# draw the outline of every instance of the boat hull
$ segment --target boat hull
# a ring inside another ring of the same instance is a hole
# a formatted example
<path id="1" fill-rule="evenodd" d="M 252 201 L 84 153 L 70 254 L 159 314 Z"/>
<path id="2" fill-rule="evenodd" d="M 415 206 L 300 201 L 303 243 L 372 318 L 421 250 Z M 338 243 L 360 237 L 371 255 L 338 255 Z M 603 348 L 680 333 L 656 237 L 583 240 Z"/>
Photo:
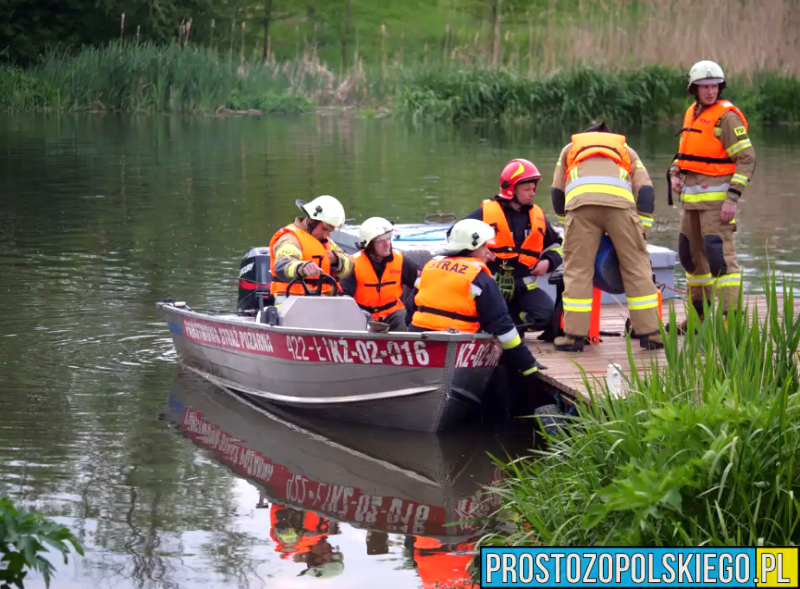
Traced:
<path id="1" fill-rule="evenodd" d="M 169 304 L 161 304 L 179 357 L 186 366 L 215 384 L 244 394 L 262 404 L 274 404 L 331 418 L 387 427 L 432 432 L 442 431 L 465 419 L 472 412 L 479 411 L 487 393 L 486 388 L 502 352 L 493 338 L 483 335 L 456 333 L 391 333 L 379 334 L 356 330 L 294 329 L 256 323 L 253 319 L 234 315 L 207 315 Z"/>

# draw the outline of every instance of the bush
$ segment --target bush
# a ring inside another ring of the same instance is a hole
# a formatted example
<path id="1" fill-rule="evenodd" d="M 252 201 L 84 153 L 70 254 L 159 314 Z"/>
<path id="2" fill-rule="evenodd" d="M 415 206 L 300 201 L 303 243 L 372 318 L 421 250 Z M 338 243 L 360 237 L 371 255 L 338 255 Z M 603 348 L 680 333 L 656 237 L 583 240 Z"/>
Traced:
<path id="1" fill-rule="evenodd" d="M 506 465 L 508 480 L 497 489 L 504 503 L 498 517 L 507 524 L 502 531 L 485 536 L 480 544 L 530 544 L 570 546 L 788 546 L 800 544 L 800 502 L 793 492 L 800 487 L 800 385 L 798 355 L 800 316 L 795 316 L 793 289 L 785 287 L 781 301 L 774 277 L 767 288 L 767 307 L 763 325 L 752 308 L 726 318 L 710 308 L 696 335 L 690 327 L 699 322 L 692 308 L 689 333 L 680 343 L 674 330 L 664 338 L 668 364 L 661 369 L 654 363 L 646 370 L 638 368 L 629 347 L 630 375 L 626 398 L 615 397 L 606 388 L 590 387 L 592 404 L 582 405 L 561 434 L 548 438 L 549 448 Z"/>
<path id="2" fill-rule="evenodd" d="M 4 566 L 0 566 L 0 589 L 9 589 L 13 586 L 23 589 L 23 581 L 27 574 L 27 569 L 33 569 L 41 573 L 48 588 L 54 571 L 53 565 L 40 553 L 46 550 L 45 544 L 63 554 L 65 565 L 68 561 L 69 543 L 80 556 L 84 556 L 82 545 L 68 529 L 44 518 L 40 515 L 15 507 L 10 499 L 3 497 L 0 501 L 0 561 Z"/>

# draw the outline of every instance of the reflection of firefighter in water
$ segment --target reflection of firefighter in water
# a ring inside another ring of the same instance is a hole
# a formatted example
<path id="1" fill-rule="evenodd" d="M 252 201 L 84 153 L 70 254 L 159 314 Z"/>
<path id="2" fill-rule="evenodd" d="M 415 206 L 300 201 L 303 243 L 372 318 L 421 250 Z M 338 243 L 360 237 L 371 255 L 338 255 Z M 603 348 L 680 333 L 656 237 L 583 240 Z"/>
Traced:
<path id="1" fill-rule="evenodd" d="M 294 562 L 305 563 L 308 568 L 299 574 L 319 578 L 330 578 L 340 574 L 344 571 L 343 555 L 328 542 L 328 535 L 338 533 L 336 526 L 327 519 L 311 512 L 273 504 L 270 509 L 271 530 L 270 534 L 276 545 L 276 551 L 281 553 L 281 558 L 286 559 L 291 558 Z"/>
<path id="2" fill-rule="evenodd" d="M 472 541 L 455 544 L 445 544 L 433 538 L 414 536 L 413 541 L 414 560 L 425 589 L 467 589 L 480 586 L 472 581 L 469 566 L 473 558 L 476 542 Z"/>

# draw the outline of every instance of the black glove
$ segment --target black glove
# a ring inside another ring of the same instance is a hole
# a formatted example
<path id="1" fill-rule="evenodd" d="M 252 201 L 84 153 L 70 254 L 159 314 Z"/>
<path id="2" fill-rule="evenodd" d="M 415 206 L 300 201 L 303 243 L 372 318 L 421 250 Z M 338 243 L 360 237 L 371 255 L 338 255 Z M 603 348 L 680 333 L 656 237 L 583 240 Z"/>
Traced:
<path id="1" fill-rule="evenodd" d="M 533 380 L 538 378 L 540 371 L 544 371 L 548 368 L 546 366 L 538 362 L 538 360 L 534 360 L 534 364 L 535 370 L 523 375 L 525 378 Z"/>

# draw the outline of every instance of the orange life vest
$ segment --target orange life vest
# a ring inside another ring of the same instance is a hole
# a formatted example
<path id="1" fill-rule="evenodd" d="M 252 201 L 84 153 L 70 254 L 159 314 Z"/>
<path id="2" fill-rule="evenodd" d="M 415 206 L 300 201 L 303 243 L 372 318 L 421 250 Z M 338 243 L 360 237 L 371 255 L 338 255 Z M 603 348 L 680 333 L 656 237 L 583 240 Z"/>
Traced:
<path id="1" fill-rule="evenodd" d="M 538 261 L 544 246 L 544 238 L 546 231 L 546 223 L 544 214 L 541 208 L 534 204 L 529 211 L 531 231 L 520 247 L 516 247 L 513 234 L 510 228 L 501 204 L 495 200 L 484 200 L 482 204 L 483 221 L 494 227 L 496 234 L 493 240 L 495 244 L 488 246 L 494 255 L 502 259 L 508 259 L 519 258 L 519 262 L 525 266 L 532 268 Z"/>
<path id="2" fill-rule="evenodd" d="M 565 175 L 566 180 L 571 172 L 583 160 L 596 156 L 604 156 L 614 161 L 630 175 L 632 163 L 627 147 L 625 136 L 616 134 L 600 132 L 589 132 L 572 135 L 572 144 L 567 156 Z"/>
<path id="3" fill-rule="evenodd" d="M 283 554 L 282 559 L 289 555 L 306 553 L 329 532 L 329 525 L 328 520 L 310 511 L 304 511 L 302 523 L 294 521 L 283 522 L 282 512 L 287 511 L 285 506 L 274 504 L 270 508 L 270 518 L 271 522 L 270 535 L 276 545 L 275 551 Z M 291 507 L 292 515 L 297 511 Z"/>
<path id="4" fill-rule="evenodd" d="M 362 250 L 353 256 L 356 285 L 354 299 L 361 308 L 370 312 L 373 318 L 378 321 L 397 311 L 405 308 L 401 298 L 403 293 L 402 278 L 403 257 L 402 253 L 396 250 L 392 250 L 392 259 L 387 262 L 379 280 L 369 256 Z"/>
<path id="5" fill-rule="evenodd" d="M 412 324 L 417 327 L 433 331 L 442 331 L 452 328 L 465 332 L 476 333 L 480 327 L 480 322 L 475 301 L 471 293 L 471 284 L 481 271 L 492 276 L 484 262 L 476 258 L 447 257 L 440 260 L 431 260 L 424 265 L 419 280 L 418 292 L 415 298 L 416 310 L 412 318 Z"/>
<path id="6" fill-rule="evenodd" d="M 438 587 L 456 587 L 465 589 L 478 586 L 472 583 L 470 572 L 467 567 L 473 559 L 473 552 L 475 548 L 475 542 L 462 543 L 450 548 L 434 538 L 416 536 L 414 546 L 414 559 L 417 565 L 420 578 L 425 589 L 432 589 Z"/>
<path id="7" fill-rule="evenodd" d="M 747 120 L 742 112 L 729 101 L 721 100 L 704 110 L 695 118 L 695 102 L 685 112 L 678 152 L 676 159 L 678 167 L 683 171 L 690 171 L 709 176 L 723 176 L 735 173 L 736 165 L 728 155 L 719 138 L 714 135 L 714 130 L 719 118 L 732 109 L 741 119 L 746 131 L 748 127 Z"/>
<path id="8" fill-rule="evenodd" d="M 324 245 L 309 233 L 293 225 L 287 225 L 275 233 L 270 242 L 270 269 L 272 276 L 270 291 L 273 295 L 285 295 L 288 283 L 280 281 L 277 277 L 275 271 L 275 265 L 276 257 L 274 247 L 275 243 L 283 236 L 289 233 L 293 234 L 299 241 L 303 261 L 314 261 L 324 273 L 331 274 L 330 262 L 328 255 L 332 248 L 330 241 Z M 293 285 L 289 294 L 296 295 L 305 295 L 305 290 L 299 282 Z M 310 290 L 316 290 L 318 279 L 305 278 L 305 281 Z M 327 281 L 322 287 L 322 293 L 329 295 L 332 291 L 332 285 Z"/>

